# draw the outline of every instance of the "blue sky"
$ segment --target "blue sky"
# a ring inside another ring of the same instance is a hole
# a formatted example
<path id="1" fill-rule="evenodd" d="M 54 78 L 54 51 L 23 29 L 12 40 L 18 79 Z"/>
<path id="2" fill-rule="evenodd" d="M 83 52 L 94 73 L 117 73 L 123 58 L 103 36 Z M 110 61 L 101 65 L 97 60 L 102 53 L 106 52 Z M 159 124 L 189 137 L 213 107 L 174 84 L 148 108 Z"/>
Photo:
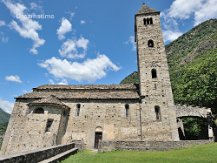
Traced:
<path id="1" fill-rule="evenodd" d="M 133 42 L 134 38 L 134 15 L 139 9 L 144 2 L 153 8 L 161 12 L 161 19 L 164 36 L 164 40 L 166 44 L 172 41 L 196 25 L 208 19 L 217 17 L 217 0 L 199 0 L 195 1 L 177 0 L 166 0 L 162 1 L 156 0 L 106 0 L 63 0 L 59 1 L 39 0 L 37 1 L 31 0 L 27 2 L 23 0 L 0 0 L 0 48 L 1 52 L 0 77 L 0 107 L 6 111 L 11 112 L 15 97 L 27 92 L 31 91 L 32 88 L 45 84 L 118 84 L 124 77 L 137 70 L 136 55 L 135 47 Z"/>

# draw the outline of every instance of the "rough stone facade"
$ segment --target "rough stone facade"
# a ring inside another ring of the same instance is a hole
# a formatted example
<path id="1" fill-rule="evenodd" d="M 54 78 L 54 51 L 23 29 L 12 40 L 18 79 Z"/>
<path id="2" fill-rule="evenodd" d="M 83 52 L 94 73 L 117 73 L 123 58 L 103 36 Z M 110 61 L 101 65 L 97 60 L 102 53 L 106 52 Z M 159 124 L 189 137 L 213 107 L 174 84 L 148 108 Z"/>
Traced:
<path id="1" fill-rule="evenodd" d="M 160 25 L 160 13 L 143 5 L 140 11 L 136 14 L 135 19 L 135 37 L 137 44 L 138 67 L 140 80 L 140 90 L 141 102 L 142 118 L 142 123 L 145 124 L 144 129 L 146 134 L 143 135 L 144 139 L 151 140 L 165 140 L 170 141 L 179 140 L 178 131 L 177 133 L 176 117 L 174 103 L 169 74 L 166 54 Z M 159 112 L 159 118 L 156 118 L 156 112 Z"/>
<path id="2" fill-rule="evenodd" d="M 195 106 L 179 105 L 176 105 L 176 114 L 178 118 L 185 117 L 196 117 L 207 118 L 208 115 L 212 113 L 211 110 L 211 108 L 200 107 L 196 106 Z"/>
<path id="3" fill-rule="evenodd" d="M 144 151 L 148 150 L 153 151 L 162 151 L 167 150 L 180 148 L 192 146 L 194 145 L 205 144 L 211 143 L 213 141 L 205 140 L 187 140 L 183 141 L 102 141 L 100 144 L 99 148 L 99 152 L 106 152 L 114 150 L 133 150 Z"/>
<path id="4" fill-rule="evenodd" d="M 41 86 L 33 89 L 33 92 L 25 94 L 16 98 L 16 102 L 11 117 L 5 136 L 2 148 L 2 153 L 5 154 L 20 151 L 32 150 L 50 146 L 69 143 L 76 139 L 84 142 L 87 148 L 97 148 L 100 140 L 107 141 L 116 141 L 120 140 L 127 141 L 178 141 L 179 139 L 176 118 L 176 109 L 174 104 L 169 75 L 167 61 L 160 25 L 160 13 L 144 5 L 135 16 L 135 37 L 137 45 L 137 53 L 140 85 L 100 85 L 78 86 L 50 85 Z"/>

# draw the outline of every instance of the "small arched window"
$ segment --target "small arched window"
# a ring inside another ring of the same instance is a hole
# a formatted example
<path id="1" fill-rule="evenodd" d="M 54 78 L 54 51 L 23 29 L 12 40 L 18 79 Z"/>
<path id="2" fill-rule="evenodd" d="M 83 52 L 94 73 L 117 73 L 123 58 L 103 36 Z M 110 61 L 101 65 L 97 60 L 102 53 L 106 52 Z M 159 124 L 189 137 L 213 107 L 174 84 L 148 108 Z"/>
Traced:
<path id="1" fill-rule="evenodd" d="M 128 117 L 129 117 L 129 104 L 126 104 L 125 107 L 125 116 Z"/>
<path id="2" fill-rule="evenodd" d="M 35 109 L 34 109 L 33 113 L 36 114 L 44 114 L 44 109 L 42 108 L 37 108 Z"/>
<path id="3" fill-rule="evenodd" d="M 76 112 L 76 116 L 79 116 L 80 114 L 80 109 L 81 105 L 79 104 L 77 104 L 76 107 L 77 107 Z"/>
<path id="4" fill-rule="evenodd" d="M 143 19 L 144 25 L 147 25 L 147 19 L 145 18 Z"/>
<path id="5" fill-rule="evenodd" d="M 152 69 L 151 72 L 153 80 L 155 78 L 157 78 L 157 73 L 156 69 Z"/>
<path id="6" fill-rule="evenodd" d="M 148 40 L 148 47 L 154 47 L 154 41 L 152 40 Z"/>
<path id="7" fill-rule="evenodd" d="M 156 118 L 157 121 L 161 121 L 161 116 L 160 107 L 159 106 L 155 106 L 155 110 Z"/>
<path id="8" fill-rule="evenodd" d="M 152 24 L 153 24 L 153 19 L 151 18 L 149 18 L 149 23 Z"/>
<path id="9" fill-rule="evenodd" d="M 144 25 L 148 25 L 153 24 L 153 19 L 151 18 L 145 18 L 143 19 Z"/>

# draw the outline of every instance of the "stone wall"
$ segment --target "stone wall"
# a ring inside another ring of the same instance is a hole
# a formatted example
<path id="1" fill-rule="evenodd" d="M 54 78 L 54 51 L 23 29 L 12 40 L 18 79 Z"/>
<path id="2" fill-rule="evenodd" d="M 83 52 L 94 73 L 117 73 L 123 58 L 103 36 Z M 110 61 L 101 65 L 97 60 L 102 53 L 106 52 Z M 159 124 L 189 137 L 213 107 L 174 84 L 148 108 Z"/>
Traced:
<path id="1" fill-rule="evenodd" d="M 138 101 L 128 100 L 119 100 L 99 101 L 101 100 L 96 101 L 92 100 L 88 101 L 76 101 L 70 100 L 72 101 L 64 101 L 65 105 L 71 108 L 66 133 L 63 139 L 63 143 L 67 143 L 76 140 L 83 140 L 86 148 L 94 148 L 95 134 L 100 127 L 102 134 L 102 139 L 107 141 L 119 139 L 124 140 L 139 140 L 140 129 L 139 126 L 139 105 Z M 127 117 L 126 115 L 125 105 L 128 104 L 129 106 L 129 114 Z M 79 116 L 77 116 L 77 104 L 80 104 L 80 111 Z"/>
<path id="2" fill-rule="evenodd" d="M 66 151 L 74 148 L 76 144 L 72 143 L 71 144 L 55 146 L 53 147 L 41 149 L 33 151 L 23 153 L 19 153 L 11 155 L 8 155 L 0 156 L 0 162 L 5 163 L 35 163 L 52 157 L 56 155 Z M 77 152 L 77 150 L 74 151 Z"/>
<path id="3" fill-rule="evenodd" d="M 26 100 L 25 102 L 21 101 L 16 102 L 9 122 L 2 146 L 2 154 L 8 154 L 17 153 L 17 151 L 25 151 L 43 148 L 52 146 L 60 144 L 63 136 L 65 132 L 66 127 L 64 127 L 67 122 L 68 116 L 64 117 L 62 114 L 63 110 L 55 106 L 47 105 L 45 106 L 29 107 L 28 104 L 32 100 Z M 34 114 L 32 111 L 38 107 L 42 107 L 44 110 L 44 114 Z M 49 131 L 45 131 L 48 119 L 52 119 L 53 121 Z"/>
<path id="4" fill-rule="evenodd" d="M 201 107 L 197 106 L 183 105 L 176 105 L 176 113 L 178 118 L 183 117 L 198 117 L 207 118 L 207 116 L 210 112 L 211 115 L 211 108 Z"/>
<path id="5" fill-rule="evenodd" d="M 5 154 L 10 154 L 15 153 L 18 151 L 27 151 L 55 145 L 59 143 L 64 144 L 70 143 L 74 140 L 83 140 L 85 148 L 94 148 L 95 134 L 97 128 L 101 128 L 102 135 L 103 135 L 102 139 L 106 141 L 113 140 L 140 140 L 140 120 L 139 101 L 135 100 L 87 100 L 61 100 L 65 105 L 70 108 L 69 112 L 63 121 L 61 121 L 62 113 L 63 109 L 53 107 L 49 105 L 41 106 L 46 112 L 43 114 L 33 114 L 34 107 L 29 107 L 27 104 L 31 102 L 31 100 L 26 100 L 22 101 L 17 101 L 13 110 L 12 115 L 7 130 L 2 148 L 2 152 Z M 49 132 L 45 132 L 46 123 L 49 118 L 54 120 Z M 127 117 L 126 114 L 125 105 L 129 104 L 129 112 Z M 77 116 L 77 104 L 80 104 L 80 111 L 79 116 Z M 63 137 L 58 139 L 57 133 L 61 133 Z M 65 128 L 65 130 L 58 130 Z"/>
<path id="6" fill-rule="evenodd" d="M 203 144 L 207 144 L 212 142 L 213 141 L 205 140 L 187 140 L 185 141 L 101 141 L 100 144 L 99 148 L 99 152 L 105 152 L 115 150 L 141 150 L 139 151 L 152 150 L 157 151 L 173 149 L 186 147 L 194 145 Z"/>

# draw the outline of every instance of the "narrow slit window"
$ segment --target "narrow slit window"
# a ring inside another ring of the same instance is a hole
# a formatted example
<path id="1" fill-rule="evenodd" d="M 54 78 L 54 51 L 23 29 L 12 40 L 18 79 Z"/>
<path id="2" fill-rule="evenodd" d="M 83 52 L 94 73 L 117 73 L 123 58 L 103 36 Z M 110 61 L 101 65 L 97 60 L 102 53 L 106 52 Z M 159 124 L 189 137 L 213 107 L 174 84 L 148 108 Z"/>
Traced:
<path id="1" fill-rule="evenodd" d="M 159 106 L 155 106 L 155 110 L 156 118 L 157 121 L 161 121 L 161 116 L 160 107 Z"/>
<path id="2" fill-rule="evenodd" d="M 42 108 L 37 108 L 35 109 L 34 109 L 33 113 L 36 114 L 44 114 L 44 109 Z"/>
<path id="3" fill-rule="evenodd" d="M 45 133 L 46 132 L 50 132 L 51 127 L 53 123 L 53 119 L 48 119 L 46 125 Z"/>
<path id="4" fill-rule="evenodd" d="M 152 69 L 151 73 L 152 75 L 153 80 L 154 79 L 157 78 L 157 73 L 156 69 Z"/>
<path id="5" fill-rule="evenodd" d="M 125 116 L 128 117 L 129 117 L 129 104 L 126 104 L 125 107 Z"/>
<path id="6" fill-rule="evenodd" d="M 149 47 L 153 48 L 154 46 L 154 41 L 153 40 L 149 40 L 148 43 L 148 47 Z"/>
<path id="7" fill-rule="evenodd" d="M 81 105 L 79 104 L 77 104 L 76 116 L 80 116 L 80 109 Z"/>

